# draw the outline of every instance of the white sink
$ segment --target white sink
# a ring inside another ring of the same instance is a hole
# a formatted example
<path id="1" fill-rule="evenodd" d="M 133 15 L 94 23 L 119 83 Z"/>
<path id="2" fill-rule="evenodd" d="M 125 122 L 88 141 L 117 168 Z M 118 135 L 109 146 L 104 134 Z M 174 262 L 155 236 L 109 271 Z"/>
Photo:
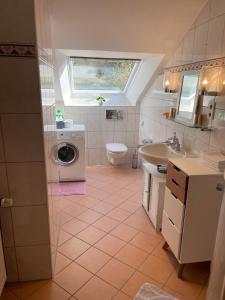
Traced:
<path id="1" fill-rule="evenodd" d="M 157 144 L 151 144 L 145 145 L 139 148 L 139 152 L 142 158 L 151 163 L 155 165 L 162 164 L 167 164 L 169 158 L 180 158 L 185 156 L 185 153 L 183 152 L 177 152 L 173 150 L 170 146 L 166 144 L 159 143 Z"/>

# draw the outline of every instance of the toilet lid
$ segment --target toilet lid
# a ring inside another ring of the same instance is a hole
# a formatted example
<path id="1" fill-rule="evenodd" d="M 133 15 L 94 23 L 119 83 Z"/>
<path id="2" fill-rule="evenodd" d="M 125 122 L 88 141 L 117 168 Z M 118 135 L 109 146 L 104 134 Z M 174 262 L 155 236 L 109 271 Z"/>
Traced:
<path id="1" fill-rule="evenodd" d="M 108 151 L 115 152 L 126 152 L 128 149 L 126 145 L 118 143 L 112 143 L 110 144 L 106 144 L 106 148 Z"/>

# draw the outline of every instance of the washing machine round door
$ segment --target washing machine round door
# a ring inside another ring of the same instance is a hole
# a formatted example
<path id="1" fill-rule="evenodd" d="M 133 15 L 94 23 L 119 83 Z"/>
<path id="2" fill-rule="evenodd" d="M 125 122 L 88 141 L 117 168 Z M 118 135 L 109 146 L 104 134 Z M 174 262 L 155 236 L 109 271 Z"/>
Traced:
<path id="1" fill-rule="evenodd" d="M 55 158 L 58 163 L 62 165 L 70 165 L 74 163 L 78 160 L 79 156 L 79 152 L 77 148 L 72 144 L 68 143 L 61 143 L 57 145 L 55 151 Z"/>

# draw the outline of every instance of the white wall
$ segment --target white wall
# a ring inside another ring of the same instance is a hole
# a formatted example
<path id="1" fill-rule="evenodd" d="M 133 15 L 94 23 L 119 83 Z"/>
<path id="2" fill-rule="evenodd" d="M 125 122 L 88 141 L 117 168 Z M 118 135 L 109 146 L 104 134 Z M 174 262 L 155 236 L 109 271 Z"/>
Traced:
<path id="1" fill-rule="evenodd" d="M 141 103 L 140 117 L 141 121 L 140 134 L 140 139 L 149 137 L 156 141 L 162 141 L 172 135 L 173 131 L 176 131 L 182 143 L 187 150 L 198 154 L 200 150 L 206 149 L 225 150 L 225 129 L 217 129 L 211 132 L 203 132 L 198 129 L 189 128 L 165 119 L 162 115 L 163 112 L 168 111 L 169 108 L 176 106 L 176 100 L 172 101 L 169 99 L 170 95 L 163 93 L 163 76 L 159 75 L 153 85 L 146 94 Z M 184 37 L 181 43 L 175 52 L 167 66 L 180 65 L 188 62 L 192 62 L 219 57 L 223 57 L 225 54 L 225 2 L 221 0 L 209 0 L 209 1 L 195 21 L 191 29 Z M 206 33 L 202 36 L 200 34 L 201 31 Z"/>
<path id="2" fill-rule="evenodd" d="M 131 163 L 131 158 L 135 148 L 138 144 L 139 115 L 139 107 L 126 106 L 124 107 L 108 107 L 104 106 L 102 107 L 98 106 L 92 107 L 74 107 L 66 106 L 64 109 L 64 117 L 69 119 L 73 119 L 75 123 L 85 124 L 86 128 L 86 156 L 87 164 L 90 165 L 107 164 L 108 162 L 106 155 L 106 151 L 105 147 L 106 143 L 124 143 L 128 148 L 128 152 L 125 158 L 120 161 L 125 164 Z M 105 120 L 105 111 L 107 108 L 112 109 L 117 109 L 122 111 L 124 119 L 122 120 Z"/>
<path id="3" fill-rule="evenodd" d="M 190 151 L 197 153 L 204 149 L 221 150 L 225 150 L 225 128 L 217 129 L 211 132 L 203 132 L 198 129 L 190 128 L 172 122 L 163 118 L 162 113 L 166 111 L 175 104 L 176 100 L 171 100 L 171 95 L 163 93 L 163 77 L 159 75 L 141 102 L 140 121 L 140 138 L 150 137 L 155 141 L 162 141 L 171 136 L 173 131 L 176 131 L 185 148 Z M 225 57 L 225 0 L 209 0 L 180 44 L 177 48 L 167 66 L 172 66 L 219 57 Z M 212 264 L 212 270 L 207 297 L 207 300 L 211 300 L 220 299 L 220 295 L 225 274 L 224 243 L 225 239 L 224 222 L 224 202 L 222 205 L 220 220 L 217 239 L 215 248 L 214 257 Z"/>
<path id="4" fill-rule="evenodd" d="M 120 51 L 154 53 L 168 53 L 173 49 L 184 34 L 190 27 L 206 0 L 156 0 L 106 0 L 108 1 L 100 0 L 52 0 L 53 14 L 53 40 L 55 48 L 90 50 Z"/>

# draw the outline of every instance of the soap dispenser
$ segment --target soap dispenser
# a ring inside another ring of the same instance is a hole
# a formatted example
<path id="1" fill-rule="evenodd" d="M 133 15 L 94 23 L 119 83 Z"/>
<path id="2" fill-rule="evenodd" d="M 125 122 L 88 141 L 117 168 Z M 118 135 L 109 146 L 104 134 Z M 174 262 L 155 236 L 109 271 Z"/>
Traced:
<path id="1" fill-rule="evenodd" d="M 64 122 L 62 110 L 59 108 L 57 108 L 56 111 L 56 128 L 59 129 L 63 129 L 64 127 Z"/>

